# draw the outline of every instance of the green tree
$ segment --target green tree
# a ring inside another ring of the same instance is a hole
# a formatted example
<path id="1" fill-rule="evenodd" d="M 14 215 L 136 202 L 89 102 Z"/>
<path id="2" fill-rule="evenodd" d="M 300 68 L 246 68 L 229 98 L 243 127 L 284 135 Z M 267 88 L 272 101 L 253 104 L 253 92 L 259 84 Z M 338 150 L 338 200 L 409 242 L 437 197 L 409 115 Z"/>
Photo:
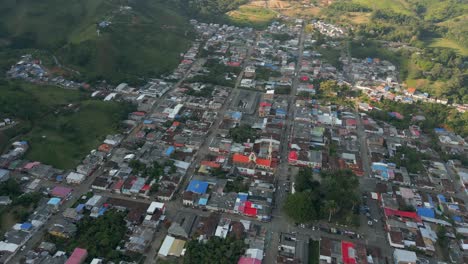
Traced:
<path id="1" fill-rule="evenodd" d="M 338 207 L 337 203 L 333 200 L 328 200 L 324 202 L 324 211 L 325 209 L 328 213 L 328 222 L 332 221 L 331 220 L 332 215 L 334 215 L 338 209 Z"/>
<path id="2" fill-rule="evenodd" d="M 317 219 L 317 214 L 314 207 L 314 201 L 310 192 L 297 192 L 288 196 L 284 204 L 283 208 L 287 215 L 295 221 L 301 223 L 306 223 L 312 220 Z"/>

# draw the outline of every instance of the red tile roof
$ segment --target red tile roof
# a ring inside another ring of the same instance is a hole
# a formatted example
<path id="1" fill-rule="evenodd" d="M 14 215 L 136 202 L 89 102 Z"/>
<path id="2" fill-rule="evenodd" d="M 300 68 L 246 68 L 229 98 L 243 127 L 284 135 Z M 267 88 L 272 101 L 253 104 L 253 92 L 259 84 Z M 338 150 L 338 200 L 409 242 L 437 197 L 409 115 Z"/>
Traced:
<path id="1" fill-rule="evenodd" d="M 249 163 L 249 157 L 241 154 L 236 153 L 236 154 L 233 155 L 233 162 L 240 163 Z"/>
<path id="2" fill-rule="evenodd" d="M 221 166 L 220 164 L 212 161 L 205 161 L 207 160 L 203 161 L 202 160 L 201 165 L 202 165 L 213 168 L 220 168 Z"/>
<path id="3" fill-rule="evenodd" d="M 414 94 L 416 92 L 416 88 L 412 87 L 411 87 L 407 89 L 407 92 L 410 94 Z"/>
<path id="4" fill-rule="evenodd" d="M 261 166 L 270 167 L 271 167 L 272 163 L 272 161 L 268 159 L 264 159 L 258 158 L 256 160 L 256 164 Z"/>

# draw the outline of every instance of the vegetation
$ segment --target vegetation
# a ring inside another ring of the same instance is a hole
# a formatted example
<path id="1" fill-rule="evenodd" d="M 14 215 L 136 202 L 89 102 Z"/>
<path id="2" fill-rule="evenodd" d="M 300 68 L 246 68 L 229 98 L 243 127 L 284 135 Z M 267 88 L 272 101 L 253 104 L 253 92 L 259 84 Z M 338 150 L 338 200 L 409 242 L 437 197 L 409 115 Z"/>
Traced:
<path id="1" fill-rule="evenodd" d="M 236 10 L 229 12 L 228 15 L 230 22 L 236 24 L 240 26 L 247 26 L 257 28 L 263 28 L 267 26 L 276 18 L 277 14 L 275 11 L 266 8 L 254 6 L 242 6 Z"/>
<path id="2" fill-rule="evenodd" d="M 123 256 L 121 252 L 117 251 L 116 248 L 120 243 L 124 237 L 127 230 L 125 219 L 126 212 L 121 212 L 114 210 L 109 210 L 103 215 L 97 218 L 93 218 L 86 216 L 78 222 L 76 236 L 68 240 L 58 238 L 51 236 L 47 238 L 57 245 L 58 249 L 71 252 L 77 247 L 85 248 L 88 252 L 88 258 L 102 257 L 110 261 L 127 260 L 128 256 Z"/>
<path id="3" fill-rule="evenodd" d="M 445 256 L 444 259 L 449 255 L 448 249 L 449 245 L 449 239 L 447 235 L 447 231 L 445 226 L 440 225 L 440 226 L 437 227 L 437 233 L 436 231 L 437 237 L 437 244 L 444 254 L 442 255 Z"/>
<path id="4" fill-rule="evenodd" d="M 10 130 L 2 131 L 4 138 L 0 145 L 7 146 L 10 139 L 16 137 L 27 140 L 31 146 L 26 156 L 29 160 L 36 160 L 63 169 L 74 167 L 91 149 L 96 148 L 104 136 L 117 132 L 119 128 L 119 121 L 126 117 L 128 113 L 133 110 L 133 106 L 121 103 L 99 101 L 88 99 L 89 95 L 85 92 L 69 90 L 50 86 L 40 86 L 26 83 L 4 81 L 0 83 L 0 111 L 20 121 L 19 125 Z"/>
<path id="5" fill-rule="evenodd" d="M 418 173 L 424 170 L 424 166 L 423 165 L 422 160 L 430 158 L 425 155 L 414 149 L 404 146 L 398 147 L 396 152 L 394 156 L 389 159 L 390 162 L 395 163 L 399 167 L 406 167 L 409 173 Z"/>
<path id="6" fill-rule="evenodd" d="M 309 243 L 309 259 L 308 263 L 311 264 L 319 264 L 320 254 L 320 242 L 315 240 L 310 240 Z"/>
<path id="7" fill-rule="evenodd" d="M 373 101 L 373 105 L 384 111 L 374 110 L 368 113 L 372 117 L 375 119 L 387 122 L 399 129 L 406 129 L 411 124 L 419 125 L 426 133 L 430 134 L 433 132 L 433 128 L 440 127 L 444 127 L 464 137 L 468 136 L 468 129 L 466 125 L 468 121 L 468 112 L 462 113 L 443 105 L 428 103 L 404 104 L 388 100 L 383 100 L 379 103 Z M 398 112 L 405 117 L 401 120 L 391 117 L 387 112 Z M 425 120 L 421 121 L 412 121 L 412 117 L 416 115 L 421 115 L 425 117 Z"/>
<path id="8" fill-rule="evenodd" d="M 270 77 L 280 77 L 281 75 L 281 73 L 277 71 L 275 71 L 265 67 L 259 67 L 257 68 L 256 69 L 256 79 L 260 80 L 264 80 L 268 81 Z"/>
<path id="9" fill-rule="evenodd" d="M 247 192 L 249 188 L 249 185 L 245 182 L 243 177 L 239 176 L 232 180 L 231 182 L 229 179 L 226 185 L 225 192 L 237 192 L 235 193 L 243 192 Z"/>
<path id="10" fill-rule="evenodd" d="M 240 125 L 240 126 L 230 129 L 229 133 L 234 142 L 241 143 L 247 142 L 248 139 L 252 142 L 256 139 L 257 135 L 257 130 L 247 125 Z"/>
<path id="11" fill-rule="evenodd" d="M 0 184 L 0 196 L 8 196 L 12 201 L 11 205 L 0 206 L 0 220 L 2 220 L 0 226 L 0 230 L 3 231 L 11 227 L 14 222 L 22 222 L 27 221 L 30 214 L 37 206 L 42 196 L 40 193 L 32 192 L 34 193 L 22 193 L 20 185 L 15 179 L 11 178 L 1 183 Z"/>
<path id="12" fill-rule="evenodd" d="M 234 76 L 235 74 L 237 77 L 240 72 L 240 68 L 236 67 L 229 66 L 222 64 L 215 60 L 210 59 L 206 62 L 204 66 L 206 67 L 208 73 L 203 75 L 197 75 L 186 81 L 193 82 L 198 82 L 207 83 L 215 85 L 225 86 L 230 87 L 234 87 L 236 79 Z M 199 95 L 204 95 L 205 92 L 208 92 L 208 90 L 203 92 Z"/>
<path id="13" fill-rule="evenodd" d="M 49 51 L 50 55 L 57 55 L 59 62 L 80 71 L 82 75 L 75 75 L 75 79 L 88 80 L 95 80 L 104 79 L 117 83 L 124 81 L 134 83 L 141 82 L 140 77 L 152 77 L 172 70 L 179 63 L 179 54 L 187 49 L 192 36 L 191 29 L 185 16 L 173 1 L 158 0 L 154 1 L 145 0 L 128 2 L 131 10 L 120 9 L 122 2 L 115 0 L 89 0 L 79 1 L 75 0 L 63 2 L 55 0 L 35 1 L 31 0 L 21 1 L 5 0 L 0 8 L 0 37 L 9 44 L 6 48 L 13 51 L 31 48 L 37 48 Z M 97 24 L 108 19 L 111 23 L 108 27 L 100 28 Z"/>
<path id="14" fill-rule="evenodd" d="M 311 169 L 301 169 L 296 178 L 296 193 L 289 195 L 284 205 L 284 209 L 287 215 L 295 221 L 301 223 L 306 223 L 314 220 L 325 219 L 329 221 L 333 219 L 348 224 L 358 224 L 358 217 L 354 214 L 359 202 L 359 195 L 357 191 L 358 181 L 355 175 L 350 170 L 344 170 L 333 172 L 321 172 L 321 182 L 314 180 Z"/>
<path id="15" fill-rule="evenodd" d="M 243 240 L 236 240 L 231 237 L 224 239 L 217 237 L 212 237 L 205 243 L 201 243 L 196 240 L 192 240 L 187 243 L 186 251 L 184 259 L 184 264 L 192 264 L 205 263 L 209 264 L 220 263 L 237 263 L 239 259 L 244 253 L 246 246 Z"/>

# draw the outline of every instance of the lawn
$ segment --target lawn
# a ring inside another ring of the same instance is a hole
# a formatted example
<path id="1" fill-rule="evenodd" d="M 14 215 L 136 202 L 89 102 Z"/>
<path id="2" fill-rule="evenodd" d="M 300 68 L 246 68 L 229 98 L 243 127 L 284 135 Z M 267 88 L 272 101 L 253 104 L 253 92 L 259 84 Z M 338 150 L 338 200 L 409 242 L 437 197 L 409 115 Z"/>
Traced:
<path id="1" fill-rule="evenodd" d="M 26 155 L 27 159 L 40 161 L 62 169 L 72 168 L 78 164 L 91 149 L 95 149 L 103 138 L 107 135 L 118 131 L 119 121 L 124 118 L 131 109 L 128 105 L 115 102 L 107 102 L 91 100 L 88 93 L 74 90 L 68 90 L 61 88 L 49 86 L 41 86 L 18 82 L 2 82 L 0 86 L 0 112 L 20 121 L 19 125 L 9 130 L 1 131 L 0 138 L 0 147 L 6 147 L 11 139 L 24 139 L 30 142 L 30 149 Z"/>
<path id="2" fill-rule="evenodd" d="M 229 12 L 228 15 L 230 19 L 233 23 L 245 26 L 251 26 L 257 28 L 262 28 L 267 26 L 277 17 L 278 13 L 270 9 L 265 8 L 261 7 L 251 6 L 245 5 L 236 10 Z"/>

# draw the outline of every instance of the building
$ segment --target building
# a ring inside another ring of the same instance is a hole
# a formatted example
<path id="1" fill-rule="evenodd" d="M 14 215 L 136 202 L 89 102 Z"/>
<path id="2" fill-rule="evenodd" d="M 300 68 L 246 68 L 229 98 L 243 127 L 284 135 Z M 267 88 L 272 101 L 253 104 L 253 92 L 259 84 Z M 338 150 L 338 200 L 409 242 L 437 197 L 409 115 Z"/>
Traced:
<path id="1" fill-rule="evenodd" d="M 3 182 L 9 179 L 11 177 L 9 176 L 10 172 L 9 171 L 4 169 L 0 169 L 0 182 Z"/>
<path id="2" fill-rule="evenodd" d="M 68 184 L 79 184 L 83 182 L 86 178 L 86 176 L 82 174 L 74 172 L 70 172 L 66 177 L 66 180 Z"/>
<path id="3" fill-rule="evenodd" d="M 394 258 L 394 263 L 397 264 L 416 264 L 417 262 L 417 256 L 415 252 L 411 251 L 404 250 L 400 249 L 395 249 L 393 256 Z"/>
<path id="4" fill-rule="evenodd" d="M 192 180 L 189 184 L 186 191 L 189 191 L 193 193 L 201 194 L 205 194 L 207 190 L 209 185 L 208 182 L 206 182 L 198 180 Z"/>
<path id="5" fill-rule="evenodd" d="M 166 208 L 164 203 L 158 202 L 152 202 L 148 208 L 147 210 L 147 214 L 149 215 L 153 215 L 156 211 L 161 211 L 163 215 L 164 213 Z"/>
<path id="6" fill-rule="evenodd" d="M 182 240 L 177 239 L 174 237 L 167 235 L 164 240 L 162 244 L 158 253 L 158 255 L 163 257 L 172 256 L 179 257 L 181 256 L 186 242 Z"/>
<path id="7" fill-rule="evenodd" d="M 66 198 L 72 193 L 72 189 L 70 188 L 59 186 L 57 186 L 52 189 L 51 194 L 52 196 L 62 198 Z"/>
<path id="8" fill-rule="evenodd" d="M 79 248 L 75 248 L 73 252 L 70 257 L 69 257 L 65 263 L 66 264 L 80 264 L 84 263 L 88 255 L 88 253 L 86 249 Z"/>
<path id="9" fill-rule="evenodd" d="M 183 212 L 178 212 L 168 231 L 169 234 L 175 237 L 179 237 L 184 238 L 186 239 L 190 237 L 191 232 L 195 222 L 197 218 L 197 215 L 193 213 Z"/>

